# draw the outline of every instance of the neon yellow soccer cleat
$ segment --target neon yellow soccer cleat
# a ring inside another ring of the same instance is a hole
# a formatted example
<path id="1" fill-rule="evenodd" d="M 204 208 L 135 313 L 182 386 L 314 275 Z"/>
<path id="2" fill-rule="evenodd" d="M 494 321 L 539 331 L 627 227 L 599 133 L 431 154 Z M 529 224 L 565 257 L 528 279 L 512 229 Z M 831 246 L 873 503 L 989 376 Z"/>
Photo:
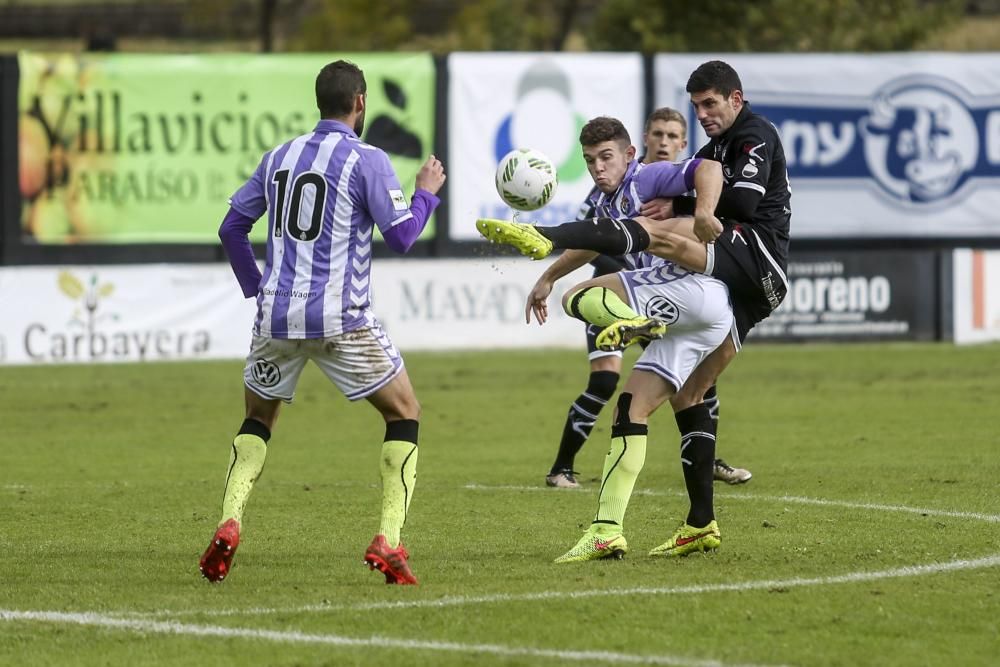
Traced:
<path id="1" fill-rule="evenodd" d="M 550 254 L 554 248 L 551 241 L 538 232 L 534 225 L 509 221 L 490 219 L 477 219 L 476 226 L 481 235 L 492 242 L 499 243 L 511 246 L 524 255 L 536 260 L 542 259 Z"/>
<path id="2" fill-rule="evenodd" d="M 647 342 L 661 338 L 667 332 L 667 325 L 661 321 L 654 318 L 639 317 L 635 319 L 617 321 L 604 329 L 598 334 L 595 342 L 598 349 L 604 351 L 612 351 L 621 350 L 633 344 Z"/>
<path id="3" fill-rule="evenodd" d="M 721 535 L 717 522 L 713 520 L 703 528 L 695 528 L 685 523 L 678 528 L 669 541 L 651 550 L 648 555 L 656 557 L 663 557 L 685 556 L 693 552 L 705 552 L 717 549 L 721 544 Z"/>
<path id="4" fill-rule="evenodd" d="M 600 535 L 588 530 L 575 546 L 563 555 L 555 559 L 554 563 L 563 563 L 580 562 L 603 559 L 614 559 L 621 560 L 628 551 L 627 542 L 622 534 L 614 535 Z"/>

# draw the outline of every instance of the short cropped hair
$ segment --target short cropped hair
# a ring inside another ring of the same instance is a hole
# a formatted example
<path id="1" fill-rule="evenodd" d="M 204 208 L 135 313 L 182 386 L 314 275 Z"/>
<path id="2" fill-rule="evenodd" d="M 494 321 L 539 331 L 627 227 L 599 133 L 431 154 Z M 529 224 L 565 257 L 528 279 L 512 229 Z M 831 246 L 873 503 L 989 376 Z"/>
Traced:
<path id="1" fill-rule="evenodd" d="M 715 60 L 704 63 L 694 70 L 690 76 L 685 89 L 689 94 L 705 92 L 713 89 L 727 99 L 735 90 L 743 90 L 742 84 L 738 74 L 731 66 L 722 61 Z"/>
<path id="2" fill-rule="evenodd" d="M 644 127 L 644 131 L 648 132 L 653 122 L 657 121 L 676 122 L 680 124 L 686 134 L 687 128 L 687 123 L 683 114 L 675 109 L 668 107 L 661 107 L 653 111 L 648 117 Z"/>
<path id="3" fill-rule="evenodd" d="M 631 139 L 624 125 L 618 119 L 602 116 L 591 119 L 585 124 L 581 130 L 579 137 L 581 146 L 591 146 L 608 141 L 617 141 L 626 145 L 631 144 Z"/>
<path id="4" fill-rule="evenodd" d="M 360 94 L 366 93 L 366 82 L 362 71 L 356 64 L 343 60 L 339 60 L 325 65 L 317 76 L 315 85 L 317 105 L 322 118 L 335 118 L 347 116 L 353 110 L 355 97 Z"/>

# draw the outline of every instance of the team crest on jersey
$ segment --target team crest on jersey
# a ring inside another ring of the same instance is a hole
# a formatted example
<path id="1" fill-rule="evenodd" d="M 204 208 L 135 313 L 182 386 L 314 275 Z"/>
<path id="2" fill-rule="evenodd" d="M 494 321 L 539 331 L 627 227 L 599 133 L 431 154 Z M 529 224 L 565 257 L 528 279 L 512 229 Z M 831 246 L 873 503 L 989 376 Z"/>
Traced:
<path id="1" fill-rule="evenodd" d="M 253 362 L 251 369 L 251 374 L 254 380 L 259 386 L 266 387 L 272 387 L 276 385 L 280 382 L 281 376 L 278 366 L 268 360 L 258 359 Z"/>
<path id="2" fill-rule="evenodd" d="M 679 309 L 674 303 L 665 297 L 657 295 L 650 299 L 646 305 L 647 316 L 656 318 L 668 325 L 674 324 L 679 319 Z"/>

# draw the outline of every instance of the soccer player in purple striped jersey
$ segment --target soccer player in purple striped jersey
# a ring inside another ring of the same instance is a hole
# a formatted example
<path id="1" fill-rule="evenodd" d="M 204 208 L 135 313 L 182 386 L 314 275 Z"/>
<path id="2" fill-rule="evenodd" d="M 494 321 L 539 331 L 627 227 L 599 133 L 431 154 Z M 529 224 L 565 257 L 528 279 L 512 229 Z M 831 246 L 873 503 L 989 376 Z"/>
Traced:
<path id="1" fill-rule="evenodd" d="M 645 461 L 649 417 L 681 388 L 697 367 L 723 342 L 734 324 L 726 286 L 715 278 L 688 270 L 661 258 L 641 255 L 635 263 L 638 268 L 589 280 L 570 289 L 562 300 L 567 314 L 604 329 L 595 341 L 599 349 L 620 349 L 632 341 L 649 342 L 626 381 L 616 405 L 610 443 L 598 495 L 598 510 L 589 528 L 575 546 L 555 560 L 560 564 L 623 556 L 628 550 L 623 528 L 626 510 L 636 481 Z M 718 164 L 699 159 L 643 165 L 635 162 L 628 132 L 618 119 L 601 117 L 589 121 L 581 131 L 580 140 L 590 174 L 617 212 L 634 211 L 653 198 L 677 196 L 696 187 L 698 195 L 695 207 L 702 216 L 711 217 L 723 187 L 722 169 Z M 710 550 L 720 546 L 720 533 L 714 515 L 712 482 L 716 429 L 681 410 L 674 415 L 681 435 L 681 461 L 690 503 L 687 520 L 679 531 L 684 549 L 654 548 L 652 555 L 683 555 L 692 550 Z M 525 319 L 533 315 L 540 324 L 547 320 L 547 299 L 556 280 L 595 258 L 596 252 L 569 249 L 546 270 L 529 294 Z M 476 225 L 485 236 L 506 228 L 494 221 L 482 221 Z"/>
<path id="2" fill-rule="evenodd" d="M 646 120 L 643 135 L 644 156 L 633 165 L 634 152 L 611 151 L 618 160 L 598 162 L 600 143 L 591 146 L 586 143 L 609 135 L 589 132 L 582 136 L 582 149 L 595 169 L 595 185 L 584 202 L 578 220 L 597 216 L 626 217 L 642 214 L 653 219 L 661 219 L 657 214 L 666 202 L 668 211 L 672 211 L 669 200 L 655 199 L 644 201 L 628 195 L 632 189 L 632 178 L 646 165 L 656 162 L 673 162 L 686 146 L 687 125 L 684 116 L 675 109 L 664 107 L 653 111 Z M 570 405 L 555 459 L 545 479 L 547 486 L 558 488 L 579 488 L 574 469 L 575 458 L 589 437 L 599 415 L 616 390 L 622 367 L 622 352 L 599 350 L 595 344 L 600 328 L 587 324 L 586 333 L 590 371 L 586 388 Z M 628 269 L 638 268 L 650 255 L 634 253 L 623 257 L 599 256 L 590 263 L 595 267 L 594 278 Z M 753 476 L 747 469 L 729 466 L 722 458 L 714 461 L 714 479 L 732 484 L 744 483 Z M 714 385 L 704 397 L 717 424 L 720 404 Z"/>
<path id="3" fill-rule="evenodd" d="M 214 582 L 225 579 L 239 542 L 242 517 L 249 495 L 264 466 L 268 443 L 282 402 L 292 402 L 299 375 L 311 359 L 350 400 L 366 399 L 380 412 L 386 425 L 380 458 L 383 497 L 380 528 L 363 556 L 366 564 L 384 573 L 387 584 L 416 584 L 400 534 L 414 490 L 420 408 L 400 355 L 370 309 L 371 238 L 377 225 L 390 249 L 403 254 L 413 245 L 439 201 L 436 195 L 446 179 L 442 165 L 432 154 L 416 175 L 414 195 L 409 203 L 385 152 L 360 140 L 366 112 L 366 81 L 358 66 L 342 60 L 327 64 L 316 78 L 316 97 L 321 119 L 314 130 L 266 152 L 253 176 L 230 198 L 230 210 L 220 227 L 220 237 L 244 296 L 258 300 L 252 341 L 244 372 L 246 416 L 233 442 L 219 527 L 199 564 L 204 577 Z M 263 275 L 258 268 L 247 236 L 254 222 L 266 213 L 269 233 Z"/>

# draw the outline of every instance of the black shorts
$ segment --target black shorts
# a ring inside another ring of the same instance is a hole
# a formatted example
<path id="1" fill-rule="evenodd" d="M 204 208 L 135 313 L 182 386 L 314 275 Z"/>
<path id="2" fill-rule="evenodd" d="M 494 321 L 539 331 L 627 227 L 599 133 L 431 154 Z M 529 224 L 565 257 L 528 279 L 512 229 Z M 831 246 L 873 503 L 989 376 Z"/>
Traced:
<path id="1" fill-rule="evenodd" d="M 783 267 L 778 263 L 757 234 L 748 226 L 731 220 L 723 219 L 723 232 L 713 245 L 709 246 L 709 274 L 726 284 L 729 289 L 739 344 L 743 342 L 752 327 L 767 317 L 781 303 L 787 292 L 787 281 Z"/>

